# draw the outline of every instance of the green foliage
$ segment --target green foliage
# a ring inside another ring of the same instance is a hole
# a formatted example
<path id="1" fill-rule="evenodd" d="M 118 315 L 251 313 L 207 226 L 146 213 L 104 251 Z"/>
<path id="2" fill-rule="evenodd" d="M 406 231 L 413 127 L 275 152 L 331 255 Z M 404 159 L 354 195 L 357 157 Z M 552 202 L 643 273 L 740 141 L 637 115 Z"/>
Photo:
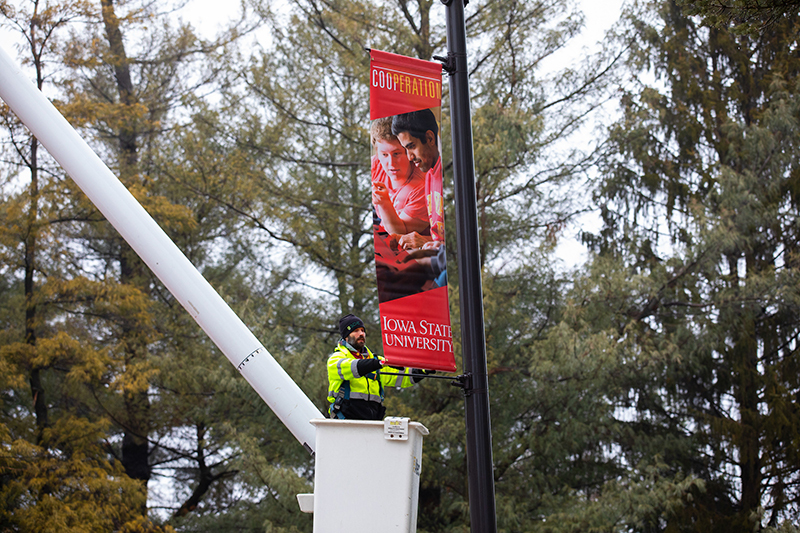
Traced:
<path id="1" fill-rule="evenodd" d="M 622 100 L 623 118 L 610 128 L 610 145 L 596 199 L 602 207 L 604 227 L 590 239 L 598 253 L 596 280 L 600 287 L 612 271 L 628 272 L 614 292 L 622 330 L 634 335 L 645 356 L 655 347 L 669 347 L 674 357 L 663 362 L 647 391 L 642 389 L 636 411 L 652 432 L 686 444 L 672 447 L 667 463 L 678 472 L 703 479 L 705 488 L 667 519 L 668 528 L 690 531 L 742 530 L 777 525 L 796 514 L 799 495 L 792 487 L 797 466 L 792 443 L 800 421 L 793 405 L 797 391 L 795 342 L 797 304 L 795 251 L 797 239 L 794 155 L 798 148 L 798 62 L 790 51 L 796 44 L 798 22 L 793 14 L 775 22 L 769 35 L 738 35 L 720 28 L 706 28 L 684 15 L 674 3 L 664 1 L 639 12 L 630 11 L 631 65 L 650 68 L 649 75 L 633 78 Z"/>
<path id="2" fill-rule="evenodd" d="M 794 0 L 729 0 L 725 1 L 713 0 L 678 0 L 678 5 L 683 6 L 689 15 L 699 15 L 707 25 L 719 28 L 730 27 L 734 33 L 744 33 L 755 34 L 768 31 L 784 17 L 795 15 L 800 4 Z"/>
<path id="3" fill-rule="evenodd" d="M 23 531 L 130 531 L 138 516 L 138 509 L 147 495 L 140 484 L 126 477 L 117 465 L 109 462 L 102 446 L 98 445 L 105 431 L 104 422 L 92 424 L 82 417 L 61 418 L 45 432 L 43 446 L 36 446 L 23 439 L 11 440 L 10 432 L 2 431 L 2 462 L 0 466 L 0 477 L 3 481 L 0 496 L 3 502 L 0 520 L 4 530 Z M 148 527 L 147 531 L 163 531 Z"/>

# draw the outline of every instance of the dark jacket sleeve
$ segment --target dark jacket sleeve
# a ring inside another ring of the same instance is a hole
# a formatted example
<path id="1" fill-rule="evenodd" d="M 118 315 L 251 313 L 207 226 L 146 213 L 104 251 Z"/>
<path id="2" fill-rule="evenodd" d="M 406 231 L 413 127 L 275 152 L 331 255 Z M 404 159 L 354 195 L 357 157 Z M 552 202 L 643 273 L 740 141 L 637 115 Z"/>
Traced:
<path id="1" fill-rule="evenodd" d="M 378 359 L 374 359 L 369 359 L 359 360 L 356 365 L 357 370 L 358 374 L 362 377 L 366 375 L 374 372 L 380 369 L 382 365 Z"/>
<path id="2" fill-rule="evenodd" d="M 431 257 L 431 268 L 433 272 L 434 276 L 438 276 L 444 271 L 446 270 L 446 249 L 444 245 L 439 247 L 436 255 Z"/>

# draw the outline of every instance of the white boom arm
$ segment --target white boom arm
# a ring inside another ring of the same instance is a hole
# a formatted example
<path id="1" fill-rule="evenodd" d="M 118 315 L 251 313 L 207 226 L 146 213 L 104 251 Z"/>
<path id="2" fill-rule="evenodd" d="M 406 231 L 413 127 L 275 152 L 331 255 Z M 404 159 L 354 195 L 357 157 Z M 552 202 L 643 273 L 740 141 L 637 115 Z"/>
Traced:
<path id="1" fill-rule="evenodd" d="M 325 418 L 298 386 L 158 225 L 43 94 L 25 76 L 4 51 L 0 48 L 0 97 L 66 171 L 133 249 L 171 292 L 298 440 L 313 454 L 315 445 L 315 428 L 309 420 Z"/>

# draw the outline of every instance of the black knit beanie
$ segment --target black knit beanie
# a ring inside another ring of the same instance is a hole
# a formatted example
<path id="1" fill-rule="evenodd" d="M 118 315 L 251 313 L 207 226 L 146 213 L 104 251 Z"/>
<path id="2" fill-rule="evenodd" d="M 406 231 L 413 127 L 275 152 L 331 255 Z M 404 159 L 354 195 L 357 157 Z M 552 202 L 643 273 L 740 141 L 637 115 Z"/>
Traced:
<path id="1" fill-rule="evenodd" d="M 360 327 L 363 328 L 365 327 L 363 321 L 357 317 L 352 314 L 348 314 L 339 319 L 339 331 L 342 339 L 346 339 L 349 334 L 354 330 Z"/>

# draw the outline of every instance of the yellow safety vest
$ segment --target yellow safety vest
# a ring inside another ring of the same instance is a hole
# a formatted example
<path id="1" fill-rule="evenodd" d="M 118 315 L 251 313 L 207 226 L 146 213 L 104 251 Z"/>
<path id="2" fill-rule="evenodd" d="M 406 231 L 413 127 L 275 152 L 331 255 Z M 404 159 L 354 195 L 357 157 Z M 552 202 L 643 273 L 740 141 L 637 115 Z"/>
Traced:
<path id="1" fill-rule="evenodd" d="M 384 396 L 383 386 L 393 386 L 397 388 L 406 388 L 414 385 L 409 376 L 401 376 L 372 373 L 362 376 L 358 375 L 357 368 L 358 361 L 371 358 L 383 361 L 383 358 L 375 355 L 367 348 L 366 355 L 360 359 L 355 357 L 341 340 L 327 362 L 328 380 L 329 384 L 328 391 L 329 412 L 339 395 L 345 400 L 357 399 L 382 403 Z M 409 373 L 409 369 L 396 370 L 388 368 L 388 372 L 401 373 Z"/>

